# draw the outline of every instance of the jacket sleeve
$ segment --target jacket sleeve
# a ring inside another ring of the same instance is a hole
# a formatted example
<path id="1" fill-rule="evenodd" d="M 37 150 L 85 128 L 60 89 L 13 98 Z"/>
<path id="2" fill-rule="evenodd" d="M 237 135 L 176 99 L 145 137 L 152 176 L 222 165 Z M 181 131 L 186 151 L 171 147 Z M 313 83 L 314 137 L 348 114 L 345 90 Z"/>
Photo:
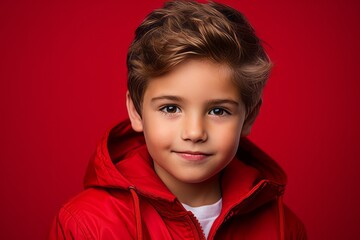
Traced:
<path id="1" fill-rule="evenodd" d="M 50 229 L 49 238 L 49 240 L 70 240 L 74 239 L 78 240 L 89 239 L 89 238 L 86 233 L 86 228 L 82 227 L 80 222 L 69 212 L 64 208 L 61 208 L 58 214 L 53 221 L 52 225 Z"/>

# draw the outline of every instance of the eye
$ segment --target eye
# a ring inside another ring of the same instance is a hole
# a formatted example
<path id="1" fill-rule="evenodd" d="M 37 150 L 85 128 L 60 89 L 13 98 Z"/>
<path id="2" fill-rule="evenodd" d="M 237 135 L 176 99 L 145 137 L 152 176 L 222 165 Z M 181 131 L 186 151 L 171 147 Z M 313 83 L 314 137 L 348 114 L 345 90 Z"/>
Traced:
<path id="1" fill-rule="evenodd" d="M 229 115 L 230 113 L 226 110 L 222 108 L 214 108 L 208 112 L 210 113 L 208 114 L 213 115 L 220 116 Z"/>
<path id="2" fill-rule="evenodd" d="M 161 112 L 172 114 L 181 112 L 180 111 L 180 110 L 177 106 L 173 105 L 169 105 L 165 106 L 161 108 L 160 109 Z"/>

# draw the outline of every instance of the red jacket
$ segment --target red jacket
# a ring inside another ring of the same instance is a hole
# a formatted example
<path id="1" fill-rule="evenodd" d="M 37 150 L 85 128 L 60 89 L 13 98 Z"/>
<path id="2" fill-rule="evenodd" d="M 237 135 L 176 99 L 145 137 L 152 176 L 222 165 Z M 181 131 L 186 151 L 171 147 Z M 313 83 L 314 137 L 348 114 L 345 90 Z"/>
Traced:
<path id="1" fill-rule="evenodd" d="M 95 154 L 88 167 L 85 179 L 85 190 L 62 207 L 54 222 L 50 234 L 50 239 L 192 239 L 205 239 L 200 225 L 192 213 L 186 211 L 178 200 L 167 188 L 153 170 L 151 159 L 147 151 L 143 136 L 133 131 L 130 126 L 129 121 L 124 121 L 107 133 L 99 145 Z M 224 169 L 221 179 L 223 205 L 220 215 L 215 221 L 210 231 L 208 239 L 252 239 L 261 240 L 284 239 L 306 239 L 306 233 L 303 225 L 299 220 L 282 202 L 282 195 L 284 191 L 286 176 L 279 166 L 264 153 L 245 138 L 241 140 L 237 156 L 239 160 L 235 159 Z"/>

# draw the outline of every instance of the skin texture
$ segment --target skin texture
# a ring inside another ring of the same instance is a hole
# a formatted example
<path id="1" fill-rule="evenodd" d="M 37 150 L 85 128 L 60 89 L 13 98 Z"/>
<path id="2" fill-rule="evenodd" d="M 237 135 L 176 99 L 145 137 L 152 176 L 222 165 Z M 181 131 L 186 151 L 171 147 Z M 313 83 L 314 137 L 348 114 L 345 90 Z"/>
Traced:
<path id="1" fill-rule="evenodd" d="M 219 180 L 219 174 L 229 163 L 235 155 L 241 135 L 250 131 L 251 124 L 244 124 L 246 114 L 244 105 L 240 98 L 238 89 L 230 77 L 230 70 L 227 66 L 205 60 L 190 60 L 183 63 L 166 75 L 151 79 L 145 92 L 143 99 L 141 117 L 136 111 L 129 94 L 127 94 L 127 104 L 129 116 L 134 130 L 144 134 L 148 150 L 154 162 L 154 169 L 161 179 L 180 201 L 191 206 L 198 206 L 211 204 L 220 199 L 221 195 Z"/>

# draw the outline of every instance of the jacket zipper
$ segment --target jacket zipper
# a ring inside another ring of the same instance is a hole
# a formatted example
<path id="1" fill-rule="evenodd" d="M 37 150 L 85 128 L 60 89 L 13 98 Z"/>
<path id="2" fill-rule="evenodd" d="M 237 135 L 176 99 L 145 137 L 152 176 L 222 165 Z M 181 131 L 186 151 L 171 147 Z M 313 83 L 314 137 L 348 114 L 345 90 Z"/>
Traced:
<path id="1" fill-rule="evenodd" d="M 199 239 L 204 240 L 206 240 L 206 237 L 204 232 L 201 226 L 201 225 L 198 220 L 195 216 L 191 211 L 186 211 L 188 212 L 188 216 L 189 216 L 197 233 L 199 233 Z"/>
<path id="2" fill-rule="evenodd" d="M 216 233 L 222 225 L 226 223 L 229 219 L 233 217 L 235 213 L 234 212 L 235 207 L 239 206 L 244 200 L 255 195 L 259 191 L 267 185 L 269 183 L 266 181 L 261 181 L 242 199 L 238 203 L 234 204 L 230 207 L 228 211 L 219 223 L 216 224 L 218 225 L 213 225 L 216 223 L 216 219 L 210 230 L 208 239 L 212 239 L 215 237 Z M 215 230 L 211 230 L 214 228 L 215 228 Z M 221 216 L 222 215 L 218 216 L 221 217 Z"/>

